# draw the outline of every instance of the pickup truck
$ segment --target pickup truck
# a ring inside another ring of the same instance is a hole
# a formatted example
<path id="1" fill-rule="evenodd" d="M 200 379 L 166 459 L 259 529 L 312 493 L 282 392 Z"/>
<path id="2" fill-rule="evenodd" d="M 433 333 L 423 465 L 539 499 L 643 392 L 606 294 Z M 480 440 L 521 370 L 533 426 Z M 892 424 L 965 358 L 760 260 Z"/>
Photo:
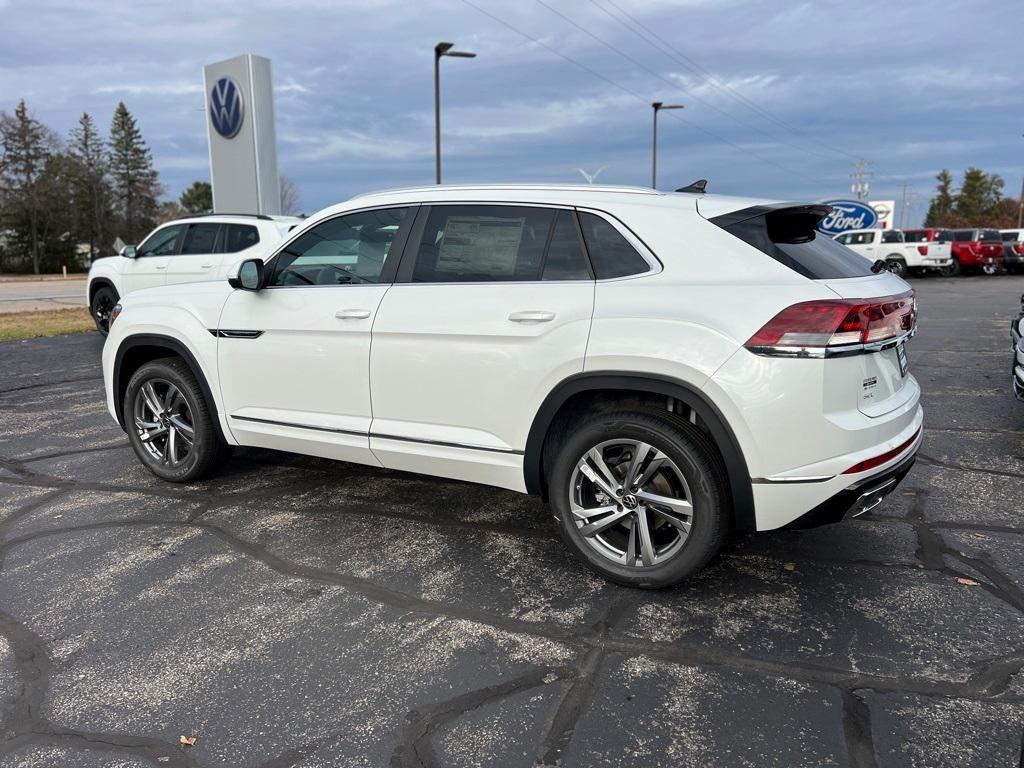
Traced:
<path id="1" fill-rule="evenodd" d="M 927 270 L 935 270 L 941 273 L 948 271 L 953 262 L 949 242 L 907 242 L 902 231 L 878 229 L 853 230 L 837 234 L 833 239 L 846 246 L 873 262 L 880 260 L 884 261 L 887 270 L 901 277 L 905 277 L 910 271 L 919 272 Z"/>

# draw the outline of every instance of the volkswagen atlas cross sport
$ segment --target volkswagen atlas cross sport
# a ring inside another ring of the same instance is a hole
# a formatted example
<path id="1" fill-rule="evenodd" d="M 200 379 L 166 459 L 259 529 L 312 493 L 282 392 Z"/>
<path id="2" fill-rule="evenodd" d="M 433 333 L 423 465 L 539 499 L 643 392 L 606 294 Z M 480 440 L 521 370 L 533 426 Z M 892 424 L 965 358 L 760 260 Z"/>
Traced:
<path id="1" fill-rule="evenodd" d="M 915 330 L 915 294 L 902 279 L 886 271 L 871 273 L 869 262 L 815 229 L 829 207 L 625 188 L 554 186 L 440 186 L 368 194 L 324 210 L 295 230 L 266 260 L 245 259 L 230 280 L 139 291 L 119 303 L 102 358 L 108 406 L 143 464 L 160 478 L 184 483 L 206 476 L 224 461 L 234 446 L 255 446 L 498 486 L 549 499 L 565 544 L 592 569 L 619 583 L 647 587 L 671 585 L 703 568 L 731 529 L 764 530 L 837 521 L 875 506 L 908 472 L 921 440 L 920 388 L 909 372 L 905 345 Z"/>

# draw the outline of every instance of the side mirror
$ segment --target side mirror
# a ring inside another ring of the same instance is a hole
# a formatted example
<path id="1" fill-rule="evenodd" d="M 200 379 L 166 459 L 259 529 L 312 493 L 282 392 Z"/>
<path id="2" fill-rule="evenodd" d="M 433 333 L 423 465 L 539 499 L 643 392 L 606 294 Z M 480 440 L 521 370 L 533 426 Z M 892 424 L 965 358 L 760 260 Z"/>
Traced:
<path id="1" fill-rule="evenodd" d="M 132 259 L 136 258 L 137 254 L 137 250 L 135 245 L 126 245 L 120 250 L 120 255 L 126 258 Z"/>
<path id="2" fill-rule="evenodd" d="M 264 280 L 264 263 L 262 259 L 248 259 L 240 263 L 237 277 L 230 277 L 228 281 L 232 288 L 254 291 L 258 291 L 263 286 Z"/>

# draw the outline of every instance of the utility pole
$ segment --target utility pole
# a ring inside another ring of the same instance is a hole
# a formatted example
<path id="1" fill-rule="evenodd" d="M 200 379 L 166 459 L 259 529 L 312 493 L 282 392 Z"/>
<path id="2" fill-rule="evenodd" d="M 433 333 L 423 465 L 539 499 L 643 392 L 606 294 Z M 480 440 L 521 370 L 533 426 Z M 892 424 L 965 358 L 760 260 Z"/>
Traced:
<path id="1" fill-rule="evenodd" d="M 869 198 L 870 185 L 867 179 L 874 175 L 869 169 L 871 163 L 864 159 L 860 159 L 852 164 L 855 170 L 849 174 L 852 181 L 851 190 L 858 200 L 863 201 Z"/>
<path id="2" fill-rule="evenodd" d="M 1022 179 L 1021 193 L 1020 197 L 1019 206 L 1017 228 L 1024 228 L 1024 179 Z"/>
<path id="3" fill-rule="evenodd" d="M 901 202 L 900 225 L 900 229 L 906 229 L 910 217 L 909 215 L 915 200 L 916 196 L 912 186 L 904 183 L 901 187 Z"/>

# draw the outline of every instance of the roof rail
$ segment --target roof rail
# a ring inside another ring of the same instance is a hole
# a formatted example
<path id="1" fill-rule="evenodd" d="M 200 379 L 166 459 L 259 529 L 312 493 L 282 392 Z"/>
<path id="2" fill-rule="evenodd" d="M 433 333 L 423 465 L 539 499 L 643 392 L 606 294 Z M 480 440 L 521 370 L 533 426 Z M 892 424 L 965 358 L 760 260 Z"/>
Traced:
<path id="1" fill-rule="evenodd" d="M 220 212 L 208 212 L 204 213 L 190 214 L 181 218 L 199 218 L 213 216 L 223 216 L 246 217 L 256 218 L 262 220 L 273 220 L 272 216 L 265 214 L 242 213 Z"/>

